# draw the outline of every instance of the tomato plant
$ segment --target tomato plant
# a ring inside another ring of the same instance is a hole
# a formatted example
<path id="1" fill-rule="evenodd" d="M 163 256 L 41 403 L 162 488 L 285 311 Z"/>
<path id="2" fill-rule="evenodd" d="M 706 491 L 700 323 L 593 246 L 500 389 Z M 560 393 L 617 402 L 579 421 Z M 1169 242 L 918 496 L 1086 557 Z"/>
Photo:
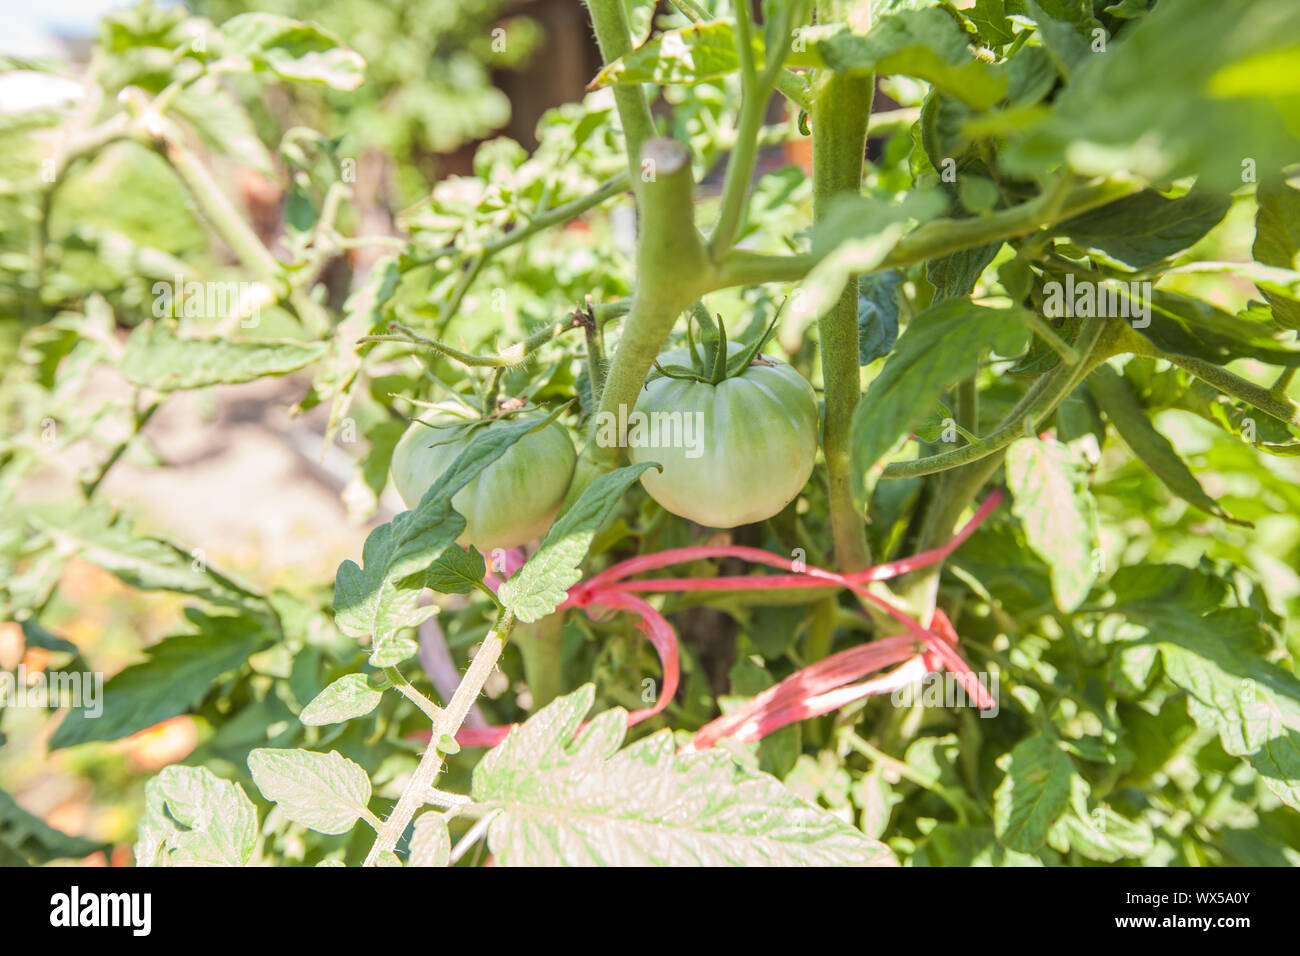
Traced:
<path id="1" fill-rule="evenodd" d="M 73 91 L 0 123 L 9 163 L 0 208 L 5 377 L 0 393 L 0 659 L 6 736 L 27 756 L 1 764 L 0 859 L 44 863 L 129 845 L 138 865 L 532 865 L 545 864 L 1268 865 L 1300 863 L 1300 496 L 1300 344 L 1300 123 L 1287 77 L 1300 73 L 1300 9 L 1290 0 L 673 0 L 587 0 L 602 65 L 581 101 L 553 106 L 537 124 L 535 148 L 501 137 L 479 143 L 467 174 L 434 179 L 419 150 L 477 135 L 500 119 L 500 98 L 481 90 L 445 128 L 437 123 L 447 37 L 483 58 L 467 77 L 521 62 L 480 42 L 496 7 L 472 4 L 465 25 L 408 28 L 392 64 L 366 65 L 387 48 L 357 25 L 397 20 L 322 8 L 338 25 L 303 22 L 212 4 L 213 20 L 146 3 L 110 14 Z M 278 512 L 304 491 L 288 466 L 251 488 L 238 469 L 170 524 L 161 509 L 209 458 L 180 443 L 267 409 L 299 469 L 330 477 L 353 525 L 331 582 L 299 556 L 280 568 L 182 520 L 254 509 L 287 538 L 306 533 Z M 41 821 L 31 774 L 65 772 L 67 750 L 90 792 L 119 808 L 117 829 L 66 833 Z M 126 653 L 103 637 L 112 609 L 85 592 L 91 566 L 127 598 Z M 68 700 L 82 678 L 108 674 L 101 698 Z M 42 74 L 54 64 L 13 60 L 5 72 Z"/>

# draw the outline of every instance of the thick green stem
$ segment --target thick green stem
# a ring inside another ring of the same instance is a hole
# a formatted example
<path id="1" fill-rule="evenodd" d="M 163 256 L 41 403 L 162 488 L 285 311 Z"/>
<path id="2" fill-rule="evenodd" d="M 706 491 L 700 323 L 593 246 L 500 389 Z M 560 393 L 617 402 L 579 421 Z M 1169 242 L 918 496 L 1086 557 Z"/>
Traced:
<path id="1" fill-rule="evenodd" d="M 1279 393 L 1272 388 L 1253 383 L 1220 366 L 1193 356 L 1154 351 L 1150 353 L 1186 371 L 1225 394 L 1254 406 L 1263 412 L 1289 425 L 1300 426 L 1300 406 L 1283 392 Z"/>
<path id="2" fill-rule="evenodd" d="M 1141 184 L 1109 180 L 1099 184 L 1075 188 L 1063 200 L 1047 193 L 1012 208 L 981 217 L 933 220 L 903 237 L 875 271 L 906 267 L 934 258 L 997 241 L 1026 236 L 1058 221 L 1072 217 L 1140 190 Z M 827 251 L 792 255 L 771 255 L 734 251 L 720 264 L 710 290 L 739 285 L 801 281 L 820 261 Z"/>
<path id="3" fill-rule="evenodd" d="M 640 172 L 637 165 L 645 144 L 655 136 L 655 128 L 645 92 L 640 84 L 614 86 L 613 93 L 626 141 L 626 150 L 632 182 L 636 182 Z M 625 0 L 586 0 L 603 63 L 608 64 L 632 51 L 632 38 L 628 20 Z"/>
<path id="4" fill-rule="evenodd" d="M 828 507 L 836 567 L 843 572 L 859 571 L 871 563 L 863 518 L 854 506 L 850 476 L 851 422 L 862 391 L 858 355 L 858 281 L 856 276 L 848 281 L 837 303 L 818 322 L 820 355 L 825 397 L 825 416 L 822 441 L 830 488 Z M 875 77 L 854 77 L 828 72 L 817 81 L 812 111 L 814 223 L 824 220 L 835 198 L 843 194 L 857 196 L 861 189 L 861 178 Z M 842 12 L 830 3 L 832 15 Z"/>
<path id="5" fill-rule="evenodd" d="M 694 192 L 688 149 L 672 139 L 659 138 L 648 141 L 642 153 L 642 165 L 653 174 L 643 184 L 637 253 L 637 282 L 632 303 L 598 403 L 598 416 L 593 416 L 593 437 L 599 412 L 617 415 L 620 407 L 633 408 L 649 370 L 679 315 L 700 296 L 711 275 L 705 251 L 694 223 Z M 575 476 L 574 486 L 616 466 L 622 449 L 597 445 L 593 438 L 583 456 L 597 465 L 595 472 Z M 586 485 L 569 491 L 571 501 Z"/>

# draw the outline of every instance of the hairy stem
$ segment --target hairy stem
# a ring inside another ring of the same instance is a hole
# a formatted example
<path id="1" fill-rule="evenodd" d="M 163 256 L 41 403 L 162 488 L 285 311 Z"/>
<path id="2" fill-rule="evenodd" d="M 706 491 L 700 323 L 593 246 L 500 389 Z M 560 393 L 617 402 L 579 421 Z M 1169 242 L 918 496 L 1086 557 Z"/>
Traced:
<path id="1" fill-rule="evenodd" d="M 853 504 L 850 476 L 851 422 L 861 394 L 860 366 L 858 360 L 858 280 L 855 275 L 847 282 L 837 303 L 818 320 L 819 346 L 825 397 L 823 444 L 829 483 L 828 509 L 836 565 L 841 572 L 859 571 L 870 563 L 864 520 Z M 828 72 L 818 78 L 812 107 L 814 224 L 825 218 L 836 196 L 860 194 L 868 123 L 874 93 L 874 76 L 854 77 Z M 818 7 L 825 20 L 843 19 L 850 4 L 833 2 Z"/>
<path id="2" fill-rule="evenodd" d="M 640 84 L 614 86 L 613 93 L 626 141 L 626 150 L 631 181 L 635 183 L 639 173 L 638 164 L 645 144 L 655 136 L 655 128 L 645 92 Z M 625 0 L 586 0 L 590 16 L 603 62 L 608 64 L 633 50 Z"/>
<path id="3" fill-rule="evenodd" d="M 612 359 L 598 405 L 599 412 L 618 413 L 619 406 L 634 407 L 645 379 L 678 316 L 699 297 L 711 274 L 707 257 L 694 223 L 694 192 L 688 149 L 672 139 L 658 138 L 647 142 L 641 158 L 652 176 L 641 185 L 640 228 L 637 250 L 637 282 L 630 311 L 624 321 L 622 335 Z M 580 467 L 568 496 L 573 501 L 595 475 L 616 467 L 622 450 L 617 447 L 599 447 L 594 440 L 596 420 L 593 415 L 592 439 L 582 457 L 591 463 L 587 470 Z"/>
<path id="4" fill-rule="evenodd" d="M 1109 181 L 1073 189 L 1062 199 L 1046 193 L 1017 206 L 981 217 L 932 220 L 904 236 L 874 271 L 905 267 L 934 258 L 997 241 L 1026 236 L 1054 223 L 1074 216 L 1140 190 L 1140 183 Z M 737 285 L 750 285 L 771 282 L 795 282 L 804 278 L 831 249 L 822 252 L 791 255 L 773 255 L 734 251 L 720 263 L 710 290 Z"/>
<path id="5" fill-rule="evenodd" d="M 531 334 L 522 343 L 517 343 L 496 354 L 490 355 L 477 355 L 460 350 L 434 339 L 423 336 L 399 322 L 388 323 L 392 334 L 380 334 L 364 336 L 357 340 L 358 344 L 385 342 L 408 344 L 440 353 L 468 367 L 509 368 L 523 364 L 533 351 L 569 331 L 582 326 L 582 321 L 570 315 L 566 320 L 542 327 Z"/>
<path id="6" fill-rule="evenodd" d="M 390 814 L 381 827 L 363 865 L 374 866 L 379 856 L 394 849 L 416 813 L 424 804 L 443 765 L 443 754 L 438 749 L 439 742 L 448 737 L 454 737 L 461 727 L 470 709 L 498 662 L 506 640 L 514 626 L 514 616 L 506 611 L 498 620 L 496 627 L 485 638 L 450 701 L 434 722 L 430 744 Z"/>

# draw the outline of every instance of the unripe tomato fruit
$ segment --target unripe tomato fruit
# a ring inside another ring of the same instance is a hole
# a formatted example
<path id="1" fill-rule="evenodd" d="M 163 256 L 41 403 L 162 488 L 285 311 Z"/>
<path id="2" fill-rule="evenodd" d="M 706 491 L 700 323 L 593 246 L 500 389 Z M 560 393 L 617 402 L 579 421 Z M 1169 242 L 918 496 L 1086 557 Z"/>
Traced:
<path id="1" fill-rule="evenodd" d="M 555 422 L 538 431 L 524 435 L 455 495 L 450 503 L 467 521 L 466 527 L 457 543 L 474 546 L 481 551 L 516 547 L 545 534 L 555 517 L 570 484 L 576 461 L 575 449 L 564 427 Z M 424 494 L 482 430 L 500 427 L 506 420 L 492 421 L 471 431 L 466 420 L 446 413 L 424 416 L 431 426 L 414 421 L 395 447 L 390 468 L 398 491 L 408 508 L 415 508 Z M 508 420 L 517 424 L 518 417 Z"/>
<path id="2" fill-rule="evenodd" d="M 698 447 L 628 447 L 631 462 L 659 462 L 664 470 L 649 469 L 640 479 L 650 496 L 668 511 L 708 527 L 727 528 L 771 518 L 794 500 L 812 473 L 818 439 L 818 405 L 813 387 L 790 365 L 759 355 L 751 364 L 715 385 L 667 377 L 652 378 L 642 392 L 634 411 L 647 413 L 653 429 L 654 413 L 682 413 L 686 422 L 699 423 Z M 672 349 L 658 360 L 665 367 L 687 365 L 690 360 L 688 349 Z M 737 343 L 728 343 L 729 356 L 741 350 Z"/>

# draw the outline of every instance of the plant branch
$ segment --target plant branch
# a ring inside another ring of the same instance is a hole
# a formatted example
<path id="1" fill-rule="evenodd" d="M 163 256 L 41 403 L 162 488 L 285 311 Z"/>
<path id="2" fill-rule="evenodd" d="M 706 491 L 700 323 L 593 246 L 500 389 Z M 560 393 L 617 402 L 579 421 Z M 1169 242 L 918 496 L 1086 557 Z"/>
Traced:
<path id="1" fill-rule="evenodd" d="M 711 276 L 711 267 L 694 223 L 695 200 L 689 153 L 685 146 L 671 139 L 659 138 L 647 142 L 642 159 L 655 174 L 642 184 L 641 221 L 637 252 L 637 284 L 619 344 L 611 361 L 598 409 L 617 415 L 619 406 L 634 407 L 645 378 L 679 315 L 701 295 Z M 594 476 L 617 465 L 621 448 L 596 446 L 594 417 L 592 439 L 583 455 L 596 465 L 595 471 L 576 474 L 569 500 L 576 498 Z"/>
<path id="2" fill-rule="evenodd" d="M 909 461 L 892 462 L 882 472 L 882 478 L 906 478 L 937 473 L 982 461 L 1002 450 L 1045 420 L 1096 364 L 1097 358 L 1092 353 L 1105 324 L 1105 319 L 1092 319 L 1080 332 L 1079 341 L 1074 347 L 1077 352 L 1089 356 L 1089 361 L 1072 366 L 1063 363 L 1039 378 L 998 428 L 987 437 L 957 449 Z"/>
<path id="3" fill-rule="evenodd" d="M 424 336 L 400 322 L 389 322 L 390 334 L 367 335 L 357 339 L 357 344 L 387 342 L 407 344 L 435 351 L 469 367 L 508 368 L 524 364 L 532 352 L 569 331 L 582 326 L 583 322 L 571 315 L 566 320 L 547 325 L 533 332 L 523 341 L 492 355 L 476 355 Z"/>
<path id="4" fill-rule="evenodd" d="M 480 646 L 465 675 L 447 706 L 434 722 L 430 744 L 389 816 L 384 822 L 364 862 L 364 866 L 374 866 L 380 855 L 392 851 L 433 788 L 433 783 L 443 767 L 443 755 L 438 748 L 441 742 L 459 731 L 470 709 L 498 662 L 506 640 L 514 626 L 514 616 L 506 611 Z"/>
<path id="5" fill-rule="evenodd" d="M 982 217 L 932 220 L 903 237 L 874 271 L 907 267 L 923 261 L 997 241 L 1026 236 L 1055 223 L 1140 190 L 1140 183 L 1108 180 L 1101 183 L 1075 188 L 1060 200 L 1048 192 L 1017 206 Z M 720 263 L 709 291 L 739 285 L 752 285 L 770 282 L 796 282 L 802 280 L 832 248 L 822 252 L 791 255 L 773 255 L 733 251 Z"/>
<path id="6" fill-rule="evenodd" d="M 734 5 L 736 16 L 735 40 L 740 67 L 742 102 L 736 140 L 729 157 L 718 221 L 710 237 L 708 247 L 711 258 L 716 262 L 729 251 L 743 216 L 756 161 L 758 136 L 764 120 L 770 88 L 759 75 L 755 65 L 748 3 L 742 0 Z"/>

